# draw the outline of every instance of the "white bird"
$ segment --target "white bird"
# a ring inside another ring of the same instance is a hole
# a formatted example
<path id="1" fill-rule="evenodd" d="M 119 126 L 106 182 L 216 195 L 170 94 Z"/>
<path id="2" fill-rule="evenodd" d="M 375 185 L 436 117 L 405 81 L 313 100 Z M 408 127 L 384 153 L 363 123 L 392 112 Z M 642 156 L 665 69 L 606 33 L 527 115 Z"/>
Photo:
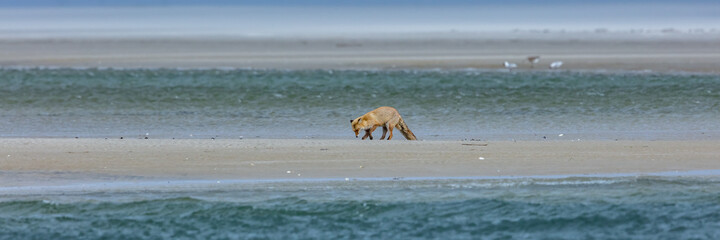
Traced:
<path id="1" fill-rule="evenodd" d="M 512 63 L 505 61 L 504 63 L 504 67 L 508 69 L 512 69 L 517 68 L 517 64 L 513 63 Z"/>
<path id="2" fill-rule="evenodd" d="M 554 61 L 556 62 L 552 62 L 549 67 L 551 69 L 556 69 L 560 68 L 563 64 L 563 62 L 561 61 Z"/>

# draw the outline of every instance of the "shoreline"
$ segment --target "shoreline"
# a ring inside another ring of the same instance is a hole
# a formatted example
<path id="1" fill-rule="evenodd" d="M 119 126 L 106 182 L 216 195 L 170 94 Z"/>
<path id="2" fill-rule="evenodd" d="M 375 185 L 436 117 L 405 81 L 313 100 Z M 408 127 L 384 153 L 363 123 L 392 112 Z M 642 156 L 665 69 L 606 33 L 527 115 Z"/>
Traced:
<path id="1" fill-rule="evenodd" d="M 80 184 L 133 182 L 196 181 L 253 181 L 333 179 L 431 179 L 566 176 L 641 176 L 645 174 L 706 172 L 715 177 L 720 166 L 719 140 L 653 141 L 636 140 L 626 141 L 499 141 L 376 141 L 284 139 L 219 140 L 124 139 L 76 139 L 18 138 L 14 139 L 1 139 L 0 188 L 43 186 L 68 186 Z"/>
<path id="2" fill-rule="evenodd" d="M 606 69 L 602 68 L 576 69 L 516 69 L 510 70 L 502 68 L 478 68 L 468 67 L 464 68 L 454 67 L 409 67 L 405 68 L 393 67 L 372 67 L 324 68 L 264 68 L 242 67 L 156 67 L 141 67 L 93 66 L 72 66 L 50 65 L 0 65 L 0 70 L 31 70 L 35 69 L 44 70 L 61 70 L 65 69 L 70 70 L 114 70 L 118 71 L 131 70 L 165 70 L 188 71 L 275 71 L 282 72 L 305 71 L 345 71 L 368 72 L 386 71 L 391 72 L 452 72 L 503 73 L 569 73 L 621 74 L 657 74 L 680 75 L 705 75 L 714 76 L 720 74 L 720 71 L 711 71 L 663 70 L 641 69 Z"/>
<path id="3" fill-rule="evenodd" d="M 102 181 L 78 182 L 61 185 L 0 186 L 0 195 L 9 196 L 71 194 L 82 194 L 100 192 L 147 192 L 206 191 L 215 191 L 233 189 L 257 190 L 261 189 L 292 190 L 303 188 L 352 187 L 394 183 L 410 186 L 416 184 L 422 185 L 429 184 L 447 184 L 467 182 L 472 186 L 488 187 L 519 186 L 536 184 L 541 185 L 573 185 L 596 184 L 610 184 L 644 178 L 652 179 L 657 178 L 706 179 L 715 181 L 720 180 L 720 169 L 635 173 L 609 173 L 605 174 L 561 175 L 504 176 L 435 177 L 404 177 L 382 178 L 334 178 L 278 179 L 226 179 L 220 180 L 194 179 L 178 179 L 123 181 Z"/>

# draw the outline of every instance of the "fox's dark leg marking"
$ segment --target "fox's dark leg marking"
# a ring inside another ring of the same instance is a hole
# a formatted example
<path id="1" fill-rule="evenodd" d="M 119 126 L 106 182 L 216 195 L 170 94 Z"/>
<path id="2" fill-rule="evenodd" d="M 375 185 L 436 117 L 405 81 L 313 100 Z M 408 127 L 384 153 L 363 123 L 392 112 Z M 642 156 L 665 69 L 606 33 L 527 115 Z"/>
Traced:
<path id="1" fill-rule="evenodd" d="M 373 132 L 376 130 L 377 126 L 374 126 L 369 129 L 369 133 L 368 133 L 370 136 L 370 140 L 373 140 L 373 138 L 371 134 Z"/>
<path id="2" fill-rule="evenodd" d="M 364 140 L 369 137 L 370 137 L 371 141 L 372 140 L 372 136 L 370 130 L 365 130 L 365 134 L 362 138 L 362 140 Z"/>
<path id="3" fill-rule="evenodd" d="M 386 134 L 388 131 L 388 130 L 387 126 L 383 126 L 383 133 L 380 139 L 381 140 L 385 139 Z"/>

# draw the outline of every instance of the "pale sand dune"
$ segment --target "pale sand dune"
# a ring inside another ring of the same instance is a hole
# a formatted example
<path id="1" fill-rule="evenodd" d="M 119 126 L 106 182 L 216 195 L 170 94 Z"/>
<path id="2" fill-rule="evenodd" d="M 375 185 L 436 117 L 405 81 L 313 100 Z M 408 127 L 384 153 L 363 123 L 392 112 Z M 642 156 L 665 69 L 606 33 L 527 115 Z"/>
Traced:
<path id="1" fill-rule="evenodd" d="M 518 69 L 530 69 L 527 56 L 542 56 L 535 69 L 547 69 L 552 61 L 564 61 L 561 69 L 578 70 L 584 69 L 676 71 L 720 72 L 720 41 L 715 35 L 671 34 L 667 35 L 567 33 L 535 34 L 489 33 L 466 34 L 436 33 L 381 36 L 376 35 L 341 37 L 205 37 L 171 38 L 163 37 L 105 38 L 76 38 L 45 39 L 41 38 L 25 39 L 8 38 L 0 39 L 0 66 L 18 66 L 25 67 L 44 66 L 59 67 L 200 68 L 223 68 L 336 69 L 437 68 L 460 69 L 464 68 L 503 69 L 503 61 L 518 62 Z"/>
<path id="2" fill-rule="evenodd" d="M 627 173 L 636 174 L 657 172 L 720 169 L 720 141 L 568 141 L 479 142 L 473 141 L 386 141 L 275 139 L 271 140 L 191 139 L 180 140 L 164 139 L 70 139 L 21 138 L 17 139 L 0 139 L 0 187 L 21 186 L 47 186 L 97 182 L 159 180 L 284 179 L 431 177 L 448 177 L 570 175 Z"/>

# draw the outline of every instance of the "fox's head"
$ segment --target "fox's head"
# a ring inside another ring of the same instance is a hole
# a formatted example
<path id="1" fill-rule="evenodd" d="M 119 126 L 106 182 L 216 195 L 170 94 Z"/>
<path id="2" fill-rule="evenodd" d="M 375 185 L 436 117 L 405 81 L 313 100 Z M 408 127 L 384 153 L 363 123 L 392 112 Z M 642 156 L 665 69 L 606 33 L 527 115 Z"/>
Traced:
<path id="1" fill-rule="evenodd" d="M 366 128 L 365 124 L 366 125 L 365 121 L 362 120 L 362 117 L 358 117 L 358 118 L 350 120 L 352 128 L 356 136 L 356 138 L 358 137 L 360 130 L 364 130 Z"/>

